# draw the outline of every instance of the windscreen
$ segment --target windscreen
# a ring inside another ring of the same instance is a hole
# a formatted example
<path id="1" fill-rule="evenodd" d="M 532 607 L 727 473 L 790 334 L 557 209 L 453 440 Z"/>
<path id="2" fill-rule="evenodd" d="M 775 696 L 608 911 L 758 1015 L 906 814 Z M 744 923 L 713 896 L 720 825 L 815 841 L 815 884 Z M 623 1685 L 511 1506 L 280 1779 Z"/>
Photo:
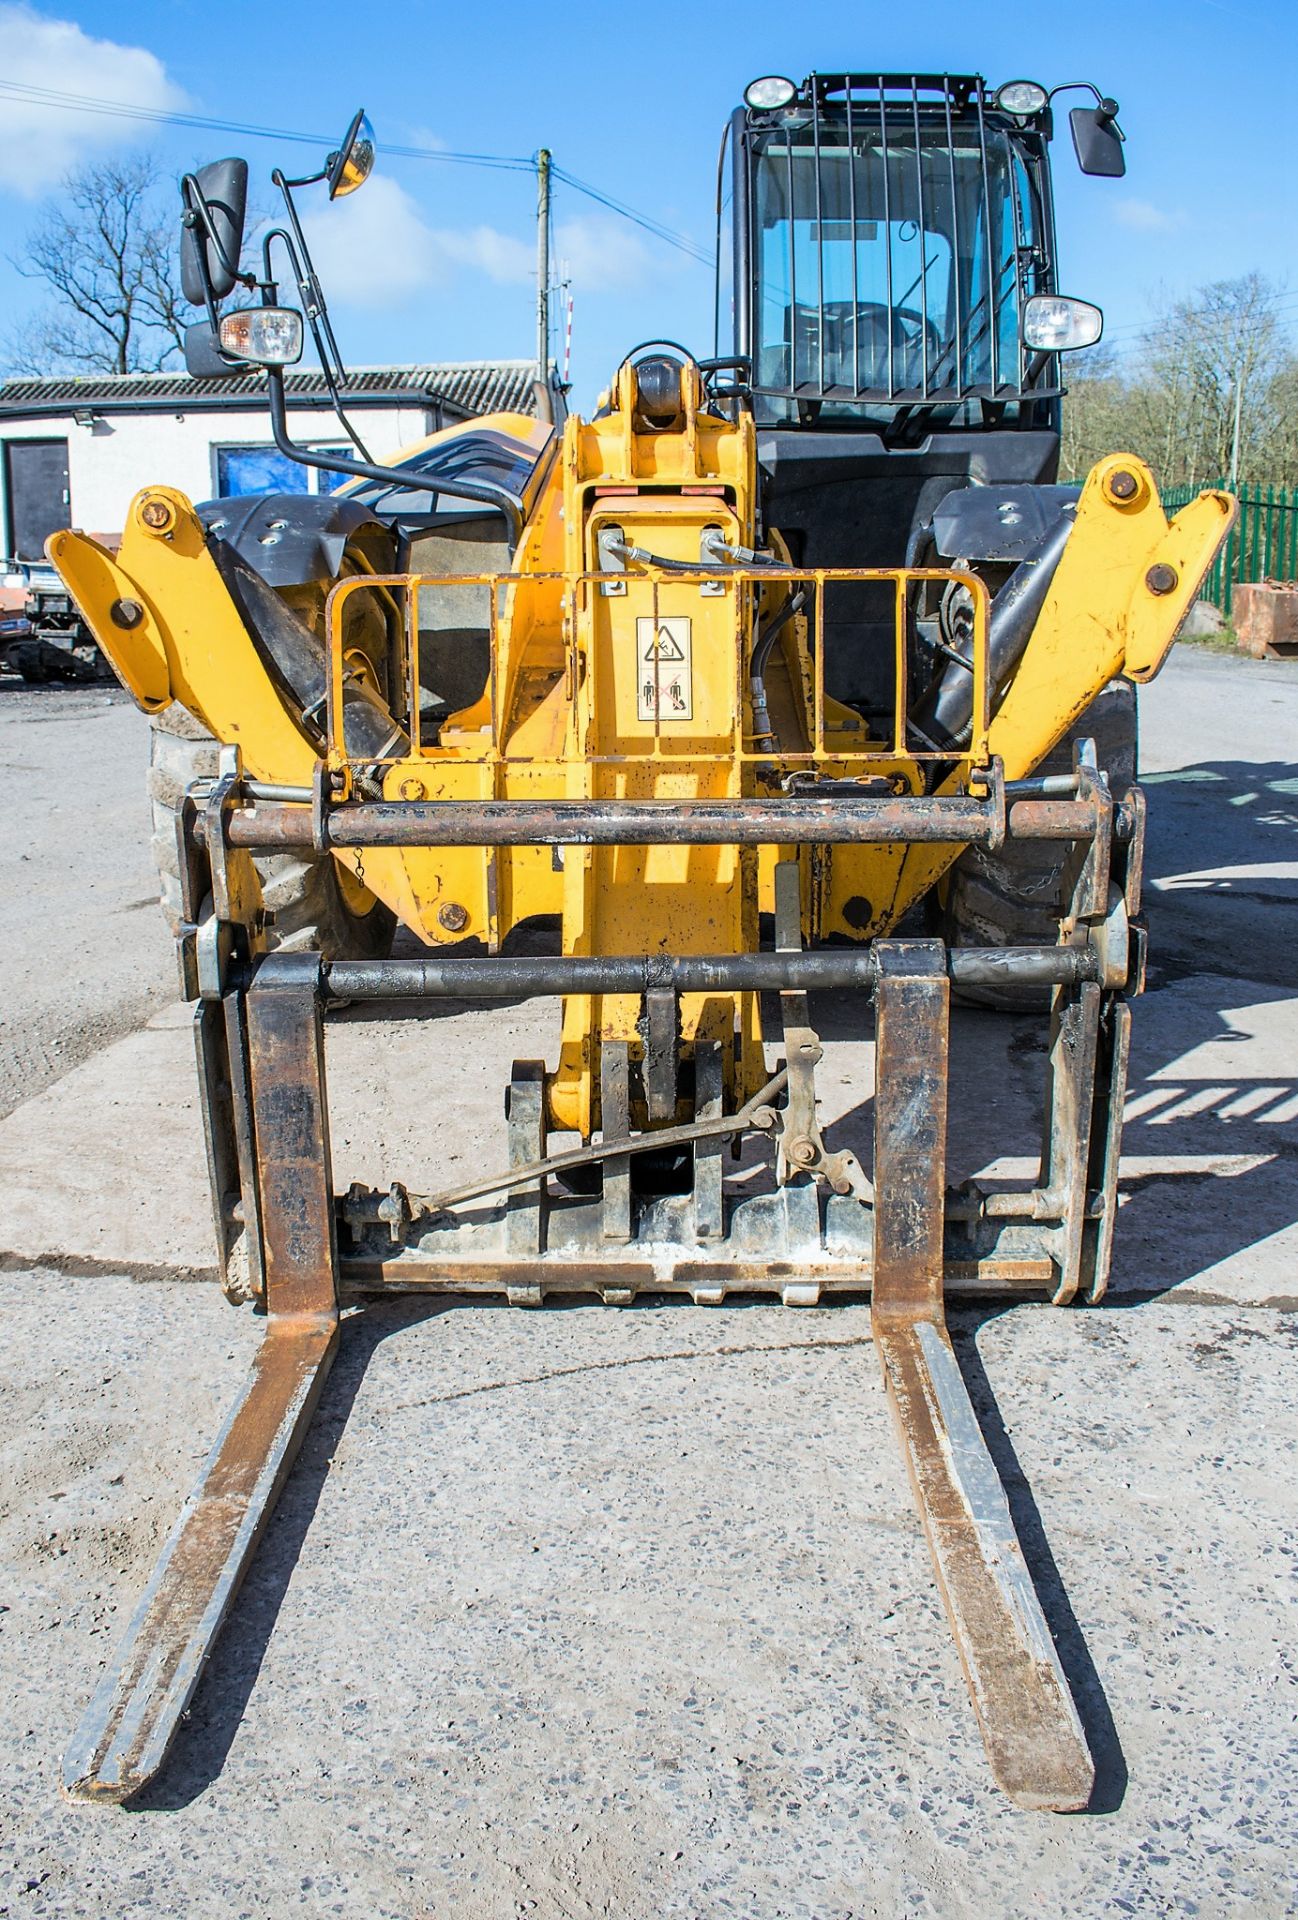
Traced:
<path id="1" fill-rule="evenodd" d="M 466 503 L 455 491 L 456 479 L 489 483 L 505 491 L 523 510 L 532 476 L 554 433 L 551 427 L 538 422 L 526 436 L 507 433 L 497 428 L 481 428 L 449 436 L 405 457 L 402 476 L 390 483 L 368 480 L 350 485 L 345 491 L 381 515 L 398 508 L 406 514 Z M 409 475 L 411 469 L 426 477 L 426 491 L 411 485 Z"/>
<path id="2" fill-rule="evenodd" d="M 753 320 L 758 417 L 773 420 L 798 418 L 798 402 L 815 401 L 821 418 L 879 411 L 879 403 L 1018 397 L 1022 387 L 1020 303 L 1033 289 L 1040 264 L 1039 223 L 1028 173 L 1007 131 L 977 120 L 878 113 L 865 123 L 822 110 L 753 133 L 752 197 L 756 282 Z"/>

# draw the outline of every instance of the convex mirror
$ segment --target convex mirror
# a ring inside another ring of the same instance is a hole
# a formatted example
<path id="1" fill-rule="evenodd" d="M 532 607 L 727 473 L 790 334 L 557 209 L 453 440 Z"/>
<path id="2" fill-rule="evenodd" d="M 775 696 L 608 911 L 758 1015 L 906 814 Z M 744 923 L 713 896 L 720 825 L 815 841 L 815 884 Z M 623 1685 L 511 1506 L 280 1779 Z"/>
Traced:
<path id="1" fill-rule="evenodd" d="M 365 182 L 373 168 L 375 157 L 375 140 L 372 126 L 364 110 L 358 110 L 349 127 L 341 147 L 326 161 L 326 176 L 330 200 L 352 193 Z"/>

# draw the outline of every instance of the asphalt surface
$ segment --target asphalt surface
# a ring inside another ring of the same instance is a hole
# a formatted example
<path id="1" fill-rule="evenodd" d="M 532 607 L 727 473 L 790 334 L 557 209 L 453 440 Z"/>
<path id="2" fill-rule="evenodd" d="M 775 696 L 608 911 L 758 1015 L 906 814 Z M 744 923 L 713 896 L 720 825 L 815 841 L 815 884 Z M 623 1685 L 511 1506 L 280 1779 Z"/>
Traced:
<path id="1" fill-rule="evenodd" d="M 7 788 L 0 820 L 0 1090 L 0 1382 L 0 1681 L 9 1708 L 0 1742 L 0 1915 L 284 1915 L 790 1920 L 1041 1914 L 1282 1915 L 1298 1911 L 1295 1433 L 1298 1222 L 1298 673 L 1181 648 L 1142 700 L 1144 778 L 1150 793 L 1151 992 L 1140 1002 L 1113 1292 L 1101 1310 L 986 1310 L 956 1315 L 961 1357 L 1098 1764 L 1093 1809 L 1074 1819 L 1015 1812 L 991 1787 L 878 1384 L 866 1307 L 557 1307 L 537 1313 L 414 1299 L 354 1319 L 308 1440 L 166 1772 L 131 1810 L 74 1808 L 59 1795 L 59 1758 L 260 1335 L 206 1283 L 212 1259 L 188 1034 L 151 896 L 142 719 L 112 695 L 0 691 Z M 553 1050 L 553 1014 L 530 1006 L 329 1034 L 337 1179 L 408 1179 L 501 1153 L 500 1088 L 511 1056 Z M 955 1171 L 1029 1169 L 1041 1052 L 1036 1025 L 968 1012 L 956 1018 Z M 823 1091 L 835 1141 L 864 1137 L 870 1044 L 826 1004 Z"/>

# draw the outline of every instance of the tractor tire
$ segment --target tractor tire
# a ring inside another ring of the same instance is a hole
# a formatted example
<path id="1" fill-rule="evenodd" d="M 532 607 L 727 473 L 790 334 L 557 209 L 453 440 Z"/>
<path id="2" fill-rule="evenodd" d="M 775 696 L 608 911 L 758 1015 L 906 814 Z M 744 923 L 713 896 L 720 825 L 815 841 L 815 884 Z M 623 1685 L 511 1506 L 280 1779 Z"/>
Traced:
<path id="1" fill-rule="evenodd" d="M 361 914 L 348 903 L 333 857 L 284 854 L 258 857 L 255 861 L 268 914 L 267 943 L 271 951 L 319 951 L 327 958 L 384 958 L 390 953 L 396 926 L 395 915 L 380 901 Z M 174 704 L 152 720 L 148 789 L 152 818 L 152 851 L 159 879 L 161 909 L 174 935 L 182 922 L 176 820 L 181 800 L 194 781 L 214 779 L 218 770 L 218 742 L 183 708 Z"/>
<path id="2" fill-rule="evenodd" d="M 1059 886 L 1067 848 L 1063 843 L 1010 841 L 997 852 L 970 846 L 953 866 L 939 888 L 940 930 L 948 944 L 962 946 L 1053 945 L 1057 942 L 1061 910 Z M 1086 737 L 1095 741 L 1098 764 L 1107 774 L 1114 799 L 1122 799 L 1136 780 L 1138 749 L 1136 689 L 1130 681 L 1114 680 L 1036 770 L 1040 775 L 1071 772 L 1074 743 Z M 961 988 L 957 996 L 962 1002 L 1012 1013 L 1036 1012 L 1049 1003 L 1049 988 L 1008 985 L 991 988 Z"/>

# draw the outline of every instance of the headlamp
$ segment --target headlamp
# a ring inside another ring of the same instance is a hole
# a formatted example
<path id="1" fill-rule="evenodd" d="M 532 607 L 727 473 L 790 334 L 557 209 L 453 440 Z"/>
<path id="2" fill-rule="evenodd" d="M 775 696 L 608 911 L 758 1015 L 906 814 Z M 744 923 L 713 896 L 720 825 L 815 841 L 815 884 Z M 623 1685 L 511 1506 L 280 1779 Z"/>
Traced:
<path id="1" fill-rule="evenodd" d="M 261 365 L 282 366 L 294 363 L 301 357 L 303 346 L 303 323 L 301 314 L 297 310 L 275 307 L 259 307 L 238 310 L 221 317 L 218 336 L 221 351 L 228 356 Z"/>
<path id="2" fill-rule="evenodd" d="M 1068 351 L 1092 345 L 1100 339 L 1103 325 L 1103 313 L 1098 307 L 1078 299 L 1055 295 L 1034 295 L 1026 301 L 1023 312 L 1022 337 L 1028 347 L 1041 351 Z"/>

